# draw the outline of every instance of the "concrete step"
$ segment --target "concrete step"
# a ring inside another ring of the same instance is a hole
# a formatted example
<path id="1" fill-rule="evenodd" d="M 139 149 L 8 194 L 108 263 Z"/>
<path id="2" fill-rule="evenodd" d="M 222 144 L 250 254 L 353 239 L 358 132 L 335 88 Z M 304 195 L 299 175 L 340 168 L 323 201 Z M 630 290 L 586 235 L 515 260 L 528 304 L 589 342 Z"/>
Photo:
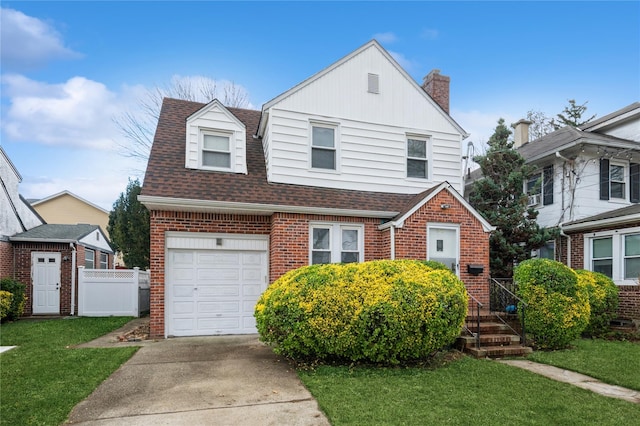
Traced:
<path id="1" fill-rule="evenodd" d="M 503 346 L 520 345 L 520 338 L 518 335 L 508 334 L 480 334 L 480 346 Z M 476 340 L 474 336 L 460 336 L 458 339 L 458 347 L 467 348 L 476 347 Z"/>
<path id="2" fill-rule="evenodd" d="M 505 324 L 498 322 L 481 322 L 479 325 L 479 329 L 481 334 L 510 334 L 514 332 Z M 473 333 L 477 332 L 478 326 L 476 322 L 468 322 L 464 324 Z"/>
<path id="3" fill-rule="evenodd" d="M 530 347 L 519 345 L 510 345 L 508 346 L 482 346 L 478 349 L 474 347 L 470 348 L 465 348 L 465 352 L 466 352 L 477 358 L 496 358 L 520 356 L 525 356 L 533 351 Z"/>

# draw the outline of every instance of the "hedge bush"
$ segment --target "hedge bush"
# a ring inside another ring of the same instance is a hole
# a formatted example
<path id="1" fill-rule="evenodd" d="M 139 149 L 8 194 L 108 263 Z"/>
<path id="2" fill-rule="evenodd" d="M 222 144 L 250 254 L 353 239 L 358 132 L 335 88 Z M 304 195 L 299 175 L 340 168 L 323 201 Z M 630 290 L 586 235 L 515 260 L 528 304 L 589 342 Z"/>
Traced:
<path id="1" fill-rule="evenodd" d="M 463 283 L 451 271 L 432 268 L 418 261 L 402 260 L 398 261 L 383 260 L 361 263 L 313 265 L 288 272 L 273 283 L 261 296 L 255 308 L 255 315 L 261 340 L 273 346 L 275 352 L 297 360 L 311 360 L 364 361 L 395 364 L 408 360 L 424 359 L 453 343 L 459 334 L 467 312 L 467 294 Z"/>
<path id="2" fill-rule="evenodd" d="M 609 331 L 610 321 L 615 318 L 619 302 L 618 293 L 618 288 L 610 278 L 601 273 L 584 270 L 576 270 L 578 279 L 587 290 L 591 310 L 589 322 L 582 335 L 593 337 L 601 337 Z"/>
<path id="3" fill-rule="evenodd" d="M 2 290 L 0 290 L 0 321 L 6 319 L 4 318 L 8 315 L 11 305 L 11 303 L 13 296 L 10 292 Z"/>
<path id="4" fill-rule="evenodd" d="M 514 278 L 517 283 L 517 294 L 527 303 L 526 316 L 526 330 L 533 335 L 537 347 L 543 349 L 559 349 L 568 346 L 570 342 L 578 338 L 585 329 L 589 321 L 590 309 L 588 293 L 582 282 L 578 281 L 577 274 L 571 269 L 559 262 L 546 259 L 530 259 L 519 264 L 514 271 Z"/>
<path id="5" fill-rule="evenodd" d="M 13 294 L 10 307 L 5 320 L 16 320 L 23 314 L 25 302 L 25 294 L 26 286 L 19 282 L 10 278 L 4 278 L 0 280 L 0 290 L 6 291 Z"/>

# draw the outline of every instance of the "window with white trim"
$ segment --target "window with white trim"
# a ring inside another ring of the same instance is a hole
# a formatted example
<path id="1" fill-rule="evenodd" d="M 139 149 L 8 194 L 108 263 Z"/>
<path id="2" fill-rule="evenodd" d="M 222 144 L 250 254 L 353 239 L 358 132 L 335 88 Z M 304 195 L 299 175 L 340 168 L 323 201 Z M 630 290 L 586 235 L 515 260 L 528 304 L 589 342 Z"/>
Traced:
<path id="1" fill-rule="evenodd" d="M 331 124 L 311 123 L 311 169 L 337 170 L 337 126 Z"/>
<path id="2" fill-rule="evenodd" d="M 429 175 L 428 146 L 428 142 L 427 138 L 416 137 L 410 135 L 407 139 L 407 177 L 411 178 L 428 179 Z"/>
<path id="3" fill-rule="evenodd" d="M 316 223 L 310 225 L 310 264 L 345 263 L 362 262 L 364 258 L 363 238 L 364 228 L 362 225 L 331 223 Z"/>
<path id="4" fill-rule="evenodd" d="M 101 252 L 100 255 L 100 269 L 108 269 L 108 254 L 106 253 Z"/>
<path id="5" fill-rule="evenodd" d="M 546 242 L 544 246 L 540 247 L 536 252 L 536 256 L 537 258 L 541 258 L 555 260 L 555 240 L 551 240 Z"/>
<path id="6" fill-rule="evenodd" d="M 84 265 L 86 269 L 94 269 L 95 267 L 95 254 L 94 250 L 86 248 L 85 249 L 85 260 Z"/>
<path id="7" fill-rule="evenodd" d="M 637 283 L 640 276 L 640 227 L 630 228 L 586 234 L 584 238 L 585 250 L 585 261 L 584 268 L 595 272 L 599 272 L 611 278 L 618 284 L 628 284 Z"/>
<path id="8" fill-rule="evenodd" d="M 201 159 L 202 167 L 220 170 L 231 170 L 232 145 L 231 134 L 222 132 L 202 131 Z"/>
<path id="9" fill-rule="evenodd" d="M 640 276 L 640 233 L 638 234 L 624 235 L 624 279 L 638 279 Z"/>
<path id="10" fill-rule="evenodd" d="M 610 167 L 610 198 L 626 199 L 625 180 L 625 167 L 621 165 L 611 164 Z"/>

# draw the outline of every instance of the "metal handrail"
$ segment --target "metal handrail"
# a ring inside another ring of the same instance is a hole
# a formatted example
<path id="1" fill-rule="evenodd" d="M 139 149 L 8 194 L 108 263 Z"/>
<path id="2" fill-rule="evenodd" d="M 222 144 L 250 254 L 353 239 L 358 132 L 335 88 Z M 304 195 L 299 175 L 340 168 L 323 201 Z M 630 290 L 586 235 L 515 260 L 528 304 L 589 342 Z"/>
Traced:
<path id="1" fill-rule="evenodd" d="M 480 301 L 470 294 L 467 296 L 474 301 L 476 306 L 476 333 L 474 333 L 467 327 L 465 322 L 465 328 L 470 334 L 474 335 L 476 344 L 476 348 L 479 349 L 480 347 L 480 311 L 483 305 Z"/>
<path id="2" fill-rule="evenodd" d="M 490 278 L 491 286 L 499 288 L 503 293 L 507 293 L 511 300 L 517 303 L 517 307 L 521 312 L 520 318 L 521 322 L 521 334 L 510 326 L 509 323 L 500 316 L 499 312 L 506 311 L 505 306 L 494 306 L 494 292 L 490 290 L 490 309 L 495 315 L 499 319 L 513 331 L 520 336 L 520 341 L 522 345 L 526 345 L 526 309 L 528 305 L 512 291 L 504 286 L 497 278 Z"/>

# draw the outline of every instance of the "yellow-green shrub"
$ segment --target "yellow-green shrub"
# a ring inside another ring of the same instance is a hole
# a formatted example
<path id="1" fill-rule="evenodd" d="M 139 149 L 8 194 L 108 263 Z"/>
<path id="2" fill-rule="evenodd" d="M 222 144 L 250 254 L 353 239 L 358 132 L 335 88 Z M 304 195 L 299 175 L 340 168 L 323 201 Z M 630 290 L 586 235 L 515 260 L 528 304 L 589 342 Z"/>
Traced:
<path id="1" fill-rule="evenodd" d="M 610 278 L 601 273 L 584 270 L 576 270 L 579 280 L 586 289 L 588 293 L 591 312 L 589 322 L 583 333 L 584 335 L 594 337 L 601 336 L 609 331 L 610 321 L 615 317 L 619 302 L 618 295 L 618 288 Z"/>
<path id="2" fill-rule="evenodd" d="M 590 309 L 588 293 L 583 283 L 579 282 L 575 272 L 562 263 L 546 259 L 530 259 L 519 264 L 514 271 L 514 278 L 517 284 L 517 293 L 528 305 L 525 315 L 527 333 L 533 334 L 537 347 L 547 349 L 557 349 L 566 347 L 573 340 L 579 337 L 588 324 L 590 315 Z"/>
<path id="3" fill-rule="evenodd" d="M 255 308 L 257 327 L 262 340 L 273 346 L 275 352 L 296 359 L 330 359 L 392 363 L 425 358 L 453 343 L 459 334 L 467 312 L 467 294 L 463 283 L 449 270 L 436 270 L 418 261 L 403 260 L 397 261 L 384 260 L 364 263 L 313 265 L 288 272 L 273 283 L 261 296 Z"/>
<path id="4" fill-rule="evenodd" d="M 4 318 L 8 315 L 11 305 L 11 303 L 13 296 L 10 292 L 2 290 L 0 290 L 0 320 L 4 320 Z"/>
<path id="5" fill-rule="evenodd" d="M 4 278 L 0 280 L 0 290 L 7 291 L 13 295 L 8 313 L 5 319 L 10 320 L 16 320 L 23 314 L 25 302 L 25 294 L 26 286 L 19 282 L 10 278 Z"/>

